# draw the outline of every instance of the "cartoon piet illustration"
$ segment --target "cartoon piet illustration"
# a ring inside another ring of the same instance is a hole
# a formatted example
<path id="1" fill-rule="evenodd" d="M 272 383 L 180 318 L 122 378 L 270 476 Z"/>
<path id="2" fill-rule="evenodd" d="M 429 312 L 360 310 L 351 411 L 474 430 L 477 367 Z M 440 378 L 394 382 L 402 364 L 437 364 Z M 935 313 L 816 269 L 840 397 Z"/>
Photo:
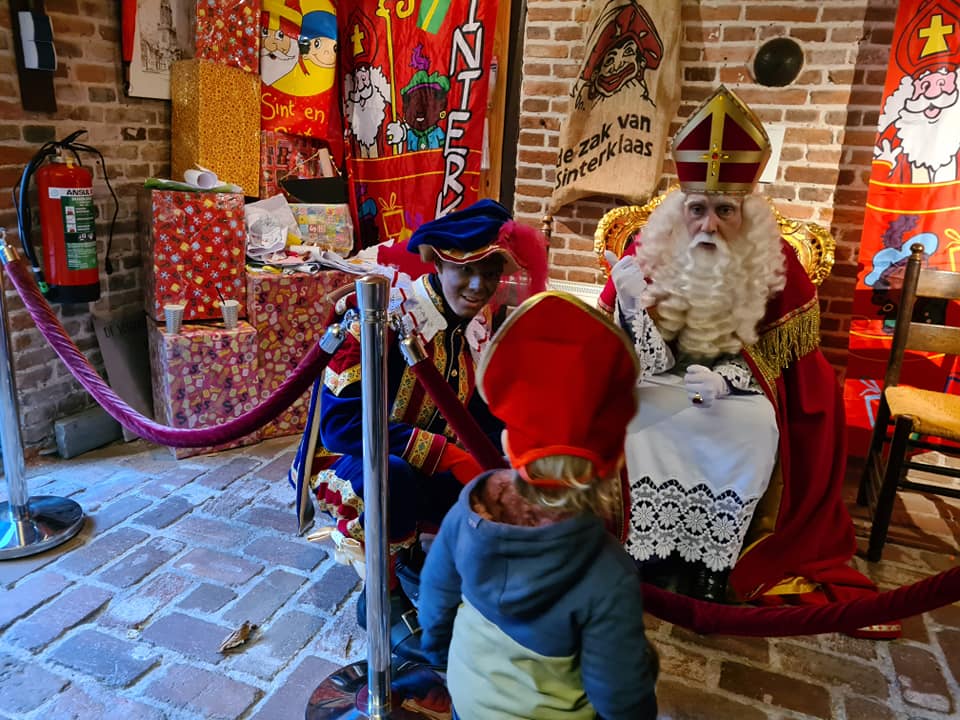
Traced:
<path id="1" fill-rule="evenodd" d="M 380 67 L 372 64 L 377 48 L 377 37 L 368 18 L 358 10 L 350 15 L 347 25 L 350 34 L 344 38 L 348 44 L 351 64 L 344 76 L 344 108 L 347 126 L 356 143 L 357 155 L 362 158 L 378 158 L 382 153 L 383 125 L 387 117 L 386 109 L 390 101 L 391 92 L 389 83 Z"/>
<path id="2" fill-rule="evenodd" d="M 416 151 L 442 148 L 445 135 L 443 129 L 439 127 L 439 123 L 446 115 L 447 98 L 450 88 L 450 80 L 438 72 L 428 73 L 429 59 L 423 55 L 422 43 L 413 49 L 413 58 L 411 64 L 415 72 L 408 84 L 401 91 L 403 114 L 403 122 L 390 122 L 387 127 L 387 140 L 393 146 L 404 142 L 406 151 Z"/>
<path id="3" fill-rule="evenodd" d="M 889 178 L 897 183 L 922 184 L 948 182 L 960 179 L 957 156 L 960 151 L 960 98 L 958 71 L 960 64 L 960 3 L 945 0 L 935 3 L 929 3 L 926 12 L 921 11 L 898 39 L 895 54 L 896 63 L 904 73 L 896 90 L 886 99 L 878 126 L 879 141 L 874 151 L 875 162 L 889 164 Z"/>
<path id="4" fill-rule="evenodd" d="M 327 91 L 333 86 L 335 79 L 337 28 L 335 10 L 331 0 L 264 0 L 261 15 L 261 79 L 265 85 L 288 95 L 303 97 L 318 95 Z"/>
<path id="5" fill-rule="evenodd" d="M 635 1 L 611 0 L 603 10 L 591 32 L 587 43 L 588 55 L 580 75 L 571 92 L 577 109 L 588 108 L 624 89 L 638 86 L 642 88 L 644 100 L 655 106 L 648 90 L 645 77 L 645 71 L 658 69 L 663 55 L 663 45 L 658 31 L 646 10 Z"/>
<path id="6" fill-rule="evenodd" d="M 325 11 L 315 11 L 304 14 L 300 32 L 299 45 L 300 53 L 305 63 L 305 70 L 307 74 L 315 73 L 317 68 L 331 71 L 335 69 L 337 56 L 337 40 L 336 17 L 333 13 Z"/>
<path id="7" fill-rule="evenodd" d="M 878 308 L 877 315 L 883 319 L 882 328 L 884 333 L 892 335 L 894 331 L 898 305 L 898 293 L 891 290 L 901 286 L 911 246 L 917 243 L 923 244 L 927 259 L 935 253 L 940 243 L 937 234 L 932 232 L 915 232 L 918 222 L 918 217 L 914 215 L 899 215 L 890 221 L 882 236 L 883 247 L 871 257 L 869 272 L 863 279 L 863 284 L 872 289 L 871 303 Z M 918 298 L 917 311 L 923 311 L 924 299 Z"/>

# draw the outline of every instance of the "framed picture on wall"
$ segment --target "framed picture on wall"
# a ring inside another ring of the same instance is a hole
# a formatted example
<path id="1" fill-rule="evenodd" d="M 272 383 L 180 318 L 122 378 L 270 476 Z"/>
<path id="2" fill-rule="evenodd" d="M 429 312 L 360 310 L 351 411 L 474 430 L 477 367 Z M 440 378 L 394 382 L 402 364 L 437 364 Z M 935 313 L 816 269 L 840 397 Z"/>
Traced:
<path id="1" fill-rule="evenodd" d="M 132 53 L 129 70 L 129 81 L 128 96 L 170 99 L 170 67 L 173 62 L 194 57 L 195 47 L 196 0 L 136 0 L 135 22 L 133 30 Z M 124 8 L 130 7 L 134 3 L 127 3 Z"/>

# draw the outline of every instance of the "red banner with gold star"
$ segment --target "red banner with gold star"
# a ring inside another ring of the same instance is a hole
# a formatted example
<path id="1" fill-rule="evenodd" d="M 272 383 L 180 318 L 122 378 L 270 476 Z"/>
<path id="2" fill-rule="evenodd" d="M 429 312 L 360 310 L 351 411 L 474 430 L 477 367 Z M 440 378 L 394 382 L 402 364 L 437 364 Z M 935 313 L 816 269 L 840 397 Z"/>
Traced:
<path id="1" fill-rule="evenodd" d="M 347 168 L 358 232 L 363 247 L 386 242 L 404 243 L 420 224 L 472 203 L 478 196 L 493 39 L 497 12 L 497 0 L 431 0 L 416 4 L 411 0 L 359 0 L 344 6 L 340 16 L 340 58 L 343 71 L 344 122 L 347 136 Z"/>
<path id="2" fill-rule="evenodd" d="M 864 456 L 882 391 L 882 381 L 891 344 L 903 274 L 912 244 L 923 244 L 927 266 L 960 271 L 960 92 L 960 3 L 953 0 L 900 0 L 884 92 L 868 192 L 859 259 L 860 268 L 855 289 L 845 389 L 845 397 L 851 454 Z M 960 364 L 945 355 L 912 353 L 906 355 L 900 380 L 903 384 L 960 394 Z M 960 311 L 955 303 L 918 301 L 916 312 L 933 322 L 955 323 Z"/>

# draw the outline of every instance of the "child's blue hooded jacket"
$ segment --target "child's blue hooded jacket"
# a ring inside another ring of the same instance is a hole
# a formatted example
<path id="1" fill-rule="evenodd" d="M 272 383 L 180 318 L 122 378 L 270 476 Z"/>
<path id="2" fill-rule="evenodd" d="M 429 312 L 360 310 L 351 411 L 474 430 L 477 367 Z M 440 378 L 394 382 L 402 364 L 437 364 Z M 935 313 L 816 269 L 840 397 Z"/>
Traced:
<path id="1" fill-rule="evenodd" d="M 640 579 L 633 561 L 597 518 L 587 513 L 541 527 L 517 526 L 486 520 L 471 509 L 470 496 L 492 473 L 485 473 L 465 487 L 430 548 L 421 581 L 419 616 L 423 629 L 422 646 L 438 664 L 447 663 L 447 679 L 457 714 L 464 720 L 593 720 L 598 714 L 605 720 L 653 720 L 656 716 L 655 682 L 656 668 L 644 634 Z"/>

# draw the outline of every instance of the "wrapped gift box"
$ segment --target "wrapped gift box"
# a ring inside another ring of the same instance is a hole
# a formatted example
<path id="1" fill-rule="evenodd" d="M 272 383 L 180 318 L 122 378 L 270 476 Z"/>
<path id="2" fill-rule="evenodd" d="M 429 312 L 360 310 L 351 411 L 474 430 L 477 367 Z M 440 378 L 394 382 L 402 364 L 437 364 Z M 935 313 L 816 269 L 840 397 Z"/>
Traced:
<path id="1" fill-rule="evenodd" d="M 254 408 L 259 403 L 260 389 L 256 332 L 247 322 L 240 322 L 234 331 L 215 325 L 184 325 L 178 334 L 168 334 L 161 324 L 151 323 L 149 340 L 154 407 L 157 421 L 175 428 L 202 428 L 221 424 Z M 261 438 L 261 431 L 257 431 L 234 441 L 203 448 L 171 448 L 176 458 L 181 458 L 257 443 Z"/>
<path id="2" fill-rule="evenodd" d="M 244 197 L 239 194 L 222 193 L 145 190 L 140 195 L 140 208 L 145 301 L 145 309 L 149 317 L 159 321 L 164 319 L 163 306 L 168 303 L 186 302 L 184 321 L 221 318 L 219 296 L 241 302 L 240 317 L 245 317 L 245 259 L 246 231 L 244 217 Z"/>
<path id="3" fill-rule="evenodd" d="M 314 178 L 321 177 L 323 173 L 319 163 L 318 153 L 324 145 L 319 139 L 292 135 L 280 132 L 263 130 L 261 134 L 260 147 L 260 198 L 267 198 L 282 193 L 290 200 L 295 200 L 279 183 L 285 178 Z"/>
<path id="4" fill-rule="evenodd" d="M 344 204 L 314 204 L 292 203 L 290 205 L 301 231 L 303 244 L 314 245 L 335 252 L 344 257 L 350 255 L 354 247 L 353 226 L 348 206 Z"/>
<path id="5" fill-rule="evenodd" d="M 192 59 L 174 62 L 171 67 L 171 170 L 173 179 L 182 180 L 184 171 L 199 165 L 212 170 L 222 181 L 240 186 L 246 195 L 257 196 L 259 189 L 260 135 L 260 79 L 258 75 L 208 60 Z"/>
<path id="6" fill-rule="evenodd" d="M 213 61 L 220 64 L 238 68 L 249 73 L 259 74 L 260 0 L 198 0 L 196 7 L 196 58 Z"/>
<path id="7" fill-rule="evenodd" d="M 324 325 L 332 307 L 331 293 L 355 280 L 356 276 L 339 271 L 324 271 L 316 274 L 300 273 L 279 275 L 272 273 L 249 273 L 247 278 L 249 321 L 257 331 L 258 361 L 260 372 L 261 400 L 272 394 L 293 371 L 326 329 Z M 302 431 L 305 423 L 310 393 L 308 391 L 286 411 L 262 430 L 263 438 L 296 434 Z"/>

